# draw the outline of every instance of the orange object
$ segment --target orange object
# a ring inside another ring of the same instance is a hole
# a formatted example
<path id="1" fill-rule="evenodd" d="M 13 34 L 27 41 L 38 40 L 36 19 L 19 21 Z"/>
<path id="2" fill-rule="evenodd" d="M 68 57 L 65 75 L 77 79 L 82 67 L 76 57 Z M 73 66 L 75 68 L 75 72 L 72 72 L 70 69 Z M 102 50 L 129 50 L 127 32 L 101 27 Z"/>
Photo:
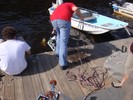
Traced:
<path id="1" fill-rule="evenodd" d="M 51 79 L 50 84 L 52 84 L 56 85 L 57 83 L 57 81 L 56 80 L 52 80 Z"/>
<path id="2" fill-rule="evenodd" d="M 53 95 L 52 91 L 48 91 L 47 93 L 46 91 L 46 96 L 49 98 L 53 98 L 54 94 Z"/>

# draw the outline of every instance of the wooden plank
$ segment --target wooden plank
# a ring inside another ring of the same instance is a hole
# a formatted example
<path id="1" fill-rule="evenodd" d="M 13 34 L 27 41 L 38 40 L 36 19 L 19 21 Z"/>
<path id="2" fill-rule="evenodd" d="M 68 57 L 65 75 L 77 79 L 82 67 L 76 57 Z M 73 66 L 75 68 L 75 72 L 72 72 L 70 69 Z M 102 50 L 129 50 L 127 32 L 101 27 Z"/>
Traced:
<path id="1" fill-rule="evenodd" d="M 90 62 L 90 64 L 91 66 L 100 68 L 102 70 L 103 69 L 104 71 L 104 63 L 108 56 L 109 56 L 114 52 L 120 49 L 115 47 L 115 46 L 108 42 L 104 43 L 99 43 L 94 45 L 94 49 L 92 53 L 92 58 L 93 58 Z M 114 81 L 114 78 L 110 77 L 107 73 L 108 77 L 108 78 L 104 80 L 105 84 L 106 85 L 102 88 L 106 87 L 111 86 L 111 82 Z"/>
<path id="2" fill-rule="evenodd" d="M 66 78 L 66 77 L 63 72 L 60 68 L 58 64 L 55 68 L 54 66 L 54 70 L 57 77 L 58 83 L 60 85 L 63 92 L 63 95 L 65 95 L 65 97 L 70 98 L 73 100 L 75 100 L 77 97 L 76 98 L 73 92 L 72 88 L 69 83 L 67 79 Z M 54 58 L 56 56 L 52 57 L 50 58 L 51 64 L 55 65 L 54 62 L 55 64 L 54 60 L 57 58 Z M 53 58 L 53 60 L 51 59 Z M 56 62 L 57 64 L 57 61 Z"/>
<path id="3" fill-rule="evenodd" d="M 4 78 L 4 92 L 3 99 L 6 100 L 14 100 L 14 80 L 13 76 L 6 75 Z"/>
<path id="4" fill-rule="evenodd" d="M 89 72 L 92 67 L 90 64 L 86 63 L 84 64 L 83 64 L 79 66 L 80 68 L 80 75 L 82 75 L 83 75 L 82 77 L 87 78 L 89 77 L 90 72 Z M 81 78 L 81 76 L 79 76 L 77 83 L 78 83 L 84 93 L 84 97 L 90 93 L 91 91 L 91 86 L 83 85 L 81 84 L 80 80 L 83 80 Z M 79 74 L 78 72 L 77 77 Z M 83 81 L 84 83 L 85 81 L 86 80 Z M 86 69 L 85 67 L 86 65 Z M 84 72 L 85 71 L 85 74 Z M 82 95 L 82 97 L 83 97 L 83 96 Z M 83 74 L 84 73 L 84 75 Z"/>
<path id="5" fill-rule="evenodd" d="M 120 49 L 122 49 L 122 47 L 123 45 L 129 47 L 132 42 L 133 42 L 133 38 L 131 36 L 130 38 L 117 40 L 116 41 L 112 41 L 108 42 Z"/>
<path id="6" fill-rule="evenodd" d="M 56 87 L 55 92 L 58 92 L 56 93 L 61 92 L 62 92 L 60 85 L 57 78 L 58 77 L 55 73 L 54 70 L 54 66 L 55 68 L 57 63 L 53 65 L 52 66 L 51 59 L 52 57 L 53 59 L 53 55 L 49 55 L 48 53 L 45 53 L 45 56 L 42 56 L 42 59 L 44 63 L 45 61 L 44 66 L 47 71 L 47 76 L 51 82 L 51 80 L 56 80 L 57 84 L 55 87 Z M 61 97 L 60 100 L 63 100 Z M 56 59 L 53 60 L 56 61 Z M 49 83 L 49 85 L 50 85 L 50 84 Z M 51 90 L 51 89 L 50 88 L 50 90 Z"/>
<path id="7" fill-rule="evenodd" d="M 94 45 L 94 46 L 98 48 L 94 50 L 94 54 L 95 53 L 93 56 L 95 60 L 93 60 L 91 61 L 91 65 L 97 67 L 95 66 L 99 66 L 100 68 L 100 66 L 104 68 L 104 63 L 105 61 L 108 57 L 109 56 L 113 53 L 119 50 L 121 50 L 123 45 L 129 47 L 129 46 L 131 43 L 133 39 L 129 38 L 128 39 L 124 39 L 113 41 L 108 42 L 104 43 L 102 43 Z M 106 85 L 105 87 L 107 87 L 111 86 L 111 82 L 116 80 L 111 76 L 109 74 L 108 77 L 105 81 Z"/>
<path id="8" fill-rule="evenodd" d="M 37 69 L 37 67 L 41 67 L 37 65 L 37 61 L 36 56 L 35 54 L 33 58 L 32 56 L 32 61 L 29 62 L 30 66 L 32 66 L 31 70 L 30 68 L 31 80 L 33 84 L 33 86 L 35 93 L 35 94 L 36 99 L 39 95 L 44 93 L 44 92 L 40 78 L 39 73 Z"/>
<path id="9" fill-rule="evenodd" d="M 75 96 L 75 99 L 78 99 L 80 97 L 84 97 L 86 93 L 87 95 L 86 91 L 87 93 L 87 90 L 83 88 L 77 78 L 75 81 L 70 81 L 67 79 L 68 80 L 68 84 L 70 84 L 70 86 Z M 63 71 L 65 75 L 66 75 L 67 70 L 66 70 L 64 71 Z M 73 73 L 74 73 L 74 72 L 73 71 Z M 78 74 L 77 75 L 78 77 Z M 67 77 L 68 76 L 66 76 L 66 77 Z M 78 92 L 77 93 L 77 91 L 78 91 Z"/>
<path id="10" fill-rule="evenodd" d="M 55 74 L 54 69 L 56 67 L 57 63 L 54 62 L 57 62 L 57 59 L 55 58 L 54 61 L 52 61 L 52 63 L 51 63 L 51 58 L 53 58 L 54 56 L 47 53 L 47 54 L 45 54 L 45 56 L 43 56 L 44 58 L 42 58 L 43 62 L 46 62 L 44 63 L 44 66 L 46 70 L 49 70 L 47 72 L 48 77 L 50 80 L 56 80 L 58 84 L 58 80 L 57 79 L 58 76 Z M 58 86 L 58 85 L 56 86 L 60 90 L 61 89 L 60 86 Z M 54 64 L 53 63 L 54 63 Z M 47 65 L 47 66 L 46 65 Z"/>
<path id="11" fill-rule="evenodd" d="M 95 65 L 97 61 L 97 65 L 99 65 L 103 66 L 104 62 L 107 58 L 109 56 L 113 53 L 117 51 L 122 49 L 122 46 L 127 46 L 129 48 L 130 45 L 133 40 L 133 38 L 127 38 L 129 39 L 124 39 L 113 41 L 108 42 L 104 43 L 102 43 L 94 45 L 96 48 L 93 52 L 94 52 L 93 55 L 93 56 L 95 60 L 95 64 L 93 63 Z"/>
<path id="12" fill-rule="evenodd" d="M 15 99 L 13 100 L 25 100 L 24 95 L 23 81 L 22 76 L 14 76 L 14 87 L 15 95 Z"/>
<path id="13" fill-rule="evenodd" d="M 27 68 L 22 74 L 23 79 L 22 77 L 23 81 L 23 85 L 24 91 L 25 100 L 32 100 L 36 99 L 35 92 L 33 86 L 33 84 L 31 78 L 30 71 L 32 67 L 33 66 L 29 66 L 29 64 Z"/>
<path id="14" fill-rule="evenodd" d="M 87 74 L 91 73 L 89 72 L 92 67 L 90 63 L 91 59 L 91 53 L 93 49 L 94 47 L 91 45 L 86 45 L 88 46 L 83 46 L 79 47 L 74 50 L 74 49 L 71 49 L 72 52 L 73 50 L 75 51 L 73 55 L 72 53 L 73 56 L 74 54 L 77 60 L 76 59 L 76 63 L 75 60 L 73 60 L 71 64 L 75 63 L 77 64 L 74 66 L 72 66 L 73 67 L 70 71 L 75 74 L 77 78 L 77 82 L 83 92 L 85 96 L 89 94 L 91 91 L 91 86 L 85 86 L 85 87 L 81 85 L 80 79 L 81 81 L 81 76 L 79 75 L 83 75 L 83 72 L 84 74 L 84 77 L 88 78 L 86 77 L 89 77 Z M 71 54 L 69 54 L 68 57 L 69 59 L 71 57 Z M 89 51 L 90 49 L 91 51 L 91 52 Z M 70 53 L 70 48 L 69 51 Z M 79 53 L 78 51 L 79 49 Z M 70 68 L 71 66 L 70 64 Z M 85 71 L 85 74 L 84 72 Z M 82 97 L 83 99 L 83 96 Z"/>
<path id="15" fill-rule="evenodd" d="M 5 76 L 1 77 L 0 78 L 0 99 L 3 100 L 4 92 L 4 78 Z M 2 72 L 0 71 L 1 76 L 2 74 Z"/>
<path id="16" fill-rule="evenodd" d="M 40 79 L 42 84 L 43 90 L 45 92 L 49 91 L 50 90 L 50 86 L 49 81 L 50 81 L 46 72 L 47 71 L 44 66 L 43 63 L 45 63 L 46 61 L 43 62 L 43 58 L 45 60 L 45 58 L 40 57 L 43 55 L 41 54 L 40 54 L 36 57 L 37 61 L 37 68 Z M 43 94 L 45 94 L 44 92 Z M 47 65 L 46 64 L 46 66 L 47 66 Z"/>

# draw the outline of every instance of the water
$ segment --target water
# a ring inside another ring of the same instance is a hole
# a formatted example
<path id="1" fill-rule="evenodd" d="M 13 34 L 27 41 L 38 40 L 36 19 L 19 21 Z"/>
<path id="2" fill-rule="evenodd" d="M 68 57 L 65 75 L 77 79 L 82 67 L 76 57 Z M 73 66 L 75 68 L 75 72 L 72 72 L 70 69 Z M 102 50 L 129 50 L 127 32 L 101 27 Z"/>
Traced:
<path id="1" fill-rule="evenodd" d="M 15 27 L 18 31 L 18 34 L 23 36 L 26 41 L 31 47 L 32 54 L 40 53 L 43 52 L 47 51 L 51 51 L 50 47 L 48 45 L 44 46 L 41 43 L 42 39 L 45 37 L 47 41 L 51 36 L 52 28 L 52 27 L 50 23 L 49 22 L 49 14 L 47 9 L 51 6 L 51 1 L 44 1 L 40 0 L 40 1 L 33 0 L 33 2 L 25 1 L 17 0 L 19 1 L 12 0 L 14 1 L 7 2 L 5 2 L 9 0 L 5 0 L 4 4 L 3 1 L 0 1 L 0 31 L 6 26 L 11 26 Z M 84 32 L 80 31 L 77 30 L 72 28 L 71 32 L 74 33 L 80 34 L 81 37 L 80 38 L 81 40 L 84 44 L 95 43 L 103 42 L 112 40 L 120 38 L 127 38 L 127 37 L 124 30 L 120 30 L 110 33 L 99 35 L 89 35 Z M 107 2 L 94 1 L 90 0 L 89 3 L 81 3 L 82 1 L 78 0 L 80 1 L 75 1 L 76 4 L 80 6 L 94 10 L 101 14 L 111 17 L 115 17 L 111 15 L 111 10 L 108 6 L 108 1 L 104 0 Z M 70 37 L 69 44 L 70 47 L 75 46 L 76 43 L 74 39 Z M 116 37 L 115 35 L 116 33 Z"/>
<path id="2" fill-rule="evenodd" d="M 0 12 L 0 31 L 6 26 L 11 26 L 15 27 L 18 31 L 18 34 L 22 35 L 28 44 L 32 47 L 33 47 L 32 50 L 33 55 L 35 53 L 44 52 L 46 50 L 46 46 L 45 48 L 44 46 L 40 44 L 42 39 L 44 38 L 42 37 L 47 37 L 47 39 L 51 36 L 49 35 L 51 30 L 52 30 L 51 24 L 49 22 L 49 16 L 44 16 L 42 12 L 31 12 L 27 14 L 25 14 L 18 12 Z"/>

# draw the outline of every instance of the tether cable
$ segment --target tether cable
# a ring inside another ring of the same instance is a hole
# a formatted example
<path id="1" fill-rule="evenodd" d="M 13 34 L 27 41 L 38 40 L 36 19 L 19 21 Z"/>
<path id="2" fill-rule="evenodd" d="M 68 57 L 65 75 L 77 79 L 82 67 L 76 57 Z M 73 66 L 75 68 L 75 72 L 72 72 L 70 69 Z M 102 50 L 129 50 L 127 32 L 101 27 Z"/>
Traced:
<path id="1" fill-rule="evenodd" d="M 80 57 L 80 52 L 81 52 L 79 48 L 80 47 L 79 44 L 79 38 L 80 34 L 78 34 L 78 38 L 75 39 L 77 39 L 77 43 L 76 43 L 78 48 L 76 48 L 78 54 L 78 58 L 80 62 L 80 66 L 78 68 L 78 75 L 75 75 L 71 70 L 71 68 L 68 69 L 66 73 L 66 77 L 67 77 L 69 81 L 75 81 L 73 80 L 77 81 L 76 80 L 80 82 L 80 83 L 83 87 L 87 86 L 91 86 L 95 88 L 92 90 L 91 91 L 88 95 L 87 95 L 82 99 L 86 100 L 89 95 L 100 89 L 105 86 L 105 80 L 107 77 L 107 70 L 105 70 L 102 72 L 97 68 L 100 68 L 100 66 L 93 68 L 92 67 L 91 73 L 92 73 L 89 77 L 85 76 L 85 74 L 87 70 L 87 66 L 88 67 L 87 65 L 85 69 L 82 73 L 80 67 L 82 67 L 83 63 L 82 59 Z M 81 20 L 79 23 L 78 27 L 81 27 L 82 30 L 83 28 L 84 27 L 82 23 L 84 23 L 85 22 Z M 82 24 L 82 27 L 81 25 Z"/>

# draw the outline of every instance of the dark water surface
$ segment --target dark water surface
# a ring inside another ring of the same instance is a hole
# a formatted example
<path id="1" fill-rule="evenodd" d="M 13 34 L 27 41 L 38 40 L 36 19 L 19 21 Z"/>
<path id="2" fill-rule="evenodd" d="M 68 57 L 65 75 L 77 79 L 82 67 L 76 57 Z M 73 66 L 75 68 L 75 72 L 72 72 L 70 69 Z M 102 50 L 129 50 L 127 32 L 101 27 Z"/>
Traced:
<path id="1" fill-rule="evenodd" d="M 48 16 L 41 15 L 43 14 L 39 12 L 32 12 L 29 14 L 25 15 L 21 14 L 18 12 L 10 12 L 6 13 L 4 12 L 0 12 L 0 30 L 4 29 L 2 28 L 6 26 L 11 26 L 15 27 L 18 31 L 18 34 L 21 34 L 30 46 L 33 47 L 34 51 L 32 51 L 33 53 L 40 52 L 38 51 L 43 52 L 44 47 L 43 47 L 39 44 L 38 44 L 42 39 L 44 37 L 48 37 L 47 35 L 49 34 L 51 29 L 52 29 L 50 23 L 48 22 L 49 18 Z M 37 50 L 40 49 L 39 51 Z"/>
<path id="2" fill-rule="evenodd" d="M 12 26 L 16 28 L 18 32 L 18 34 L 22 35 L 26 41 L 32 48 L 31 50 L 33 55 L 34 54 L 39 53 L 47 51 L 51 51 L 51 50 L 48 45 L 44 47 L 41 43 L 43 37 L 45 37 L 47 41 L 51 36 L 52 27 L 50 23 L 49 22 L 49 14 L 47 9 L 51 6 L 51 1 L 49 0 L 44 1 L 40 0 L 32 0 L 35 2 L 30 1 L 32 2 L 27 1 L 15 0 L 9 1 L 11 0 L 1 0 L 0 3 L 0 31 L 6 26 Z M 84 32 L 80 31 L 77 30 L 72 28 L 71 32 L 73 33 L 74 32 L 81 35 L 80 39 L 86 44 L 93 43 L 95 42 L 96 43 L 108 41 L 113 40 L 117 38 L 127 38 L 128 36 L 126 35 L 124 30 L 119 30 L 111 33 L 107 33 L 100 35 L 89 35 Z M 111 10 L 108 5 L 108 1 L 106 0 L 103 2 L 99 0 L 91 0 L 87 3 L 86 4 L 87 0 L 84 1 L 84 3 L 80 0 L 76 1 L 72 0 L 74 1 L 76 5 L 80 6 L 97 11 L 99 13 L 103 14 L 107 16 L 113 17 L 115 16 L 112 16 Z M 74 41 L 76 45 L 76 43 L 71 37 L 69 41 L 69 46 L 74 46 Z M 110 35 L 113 33 L 114 35 Z M 115 33 L 116 34 L 118 35 L 115 36 Z"/>

